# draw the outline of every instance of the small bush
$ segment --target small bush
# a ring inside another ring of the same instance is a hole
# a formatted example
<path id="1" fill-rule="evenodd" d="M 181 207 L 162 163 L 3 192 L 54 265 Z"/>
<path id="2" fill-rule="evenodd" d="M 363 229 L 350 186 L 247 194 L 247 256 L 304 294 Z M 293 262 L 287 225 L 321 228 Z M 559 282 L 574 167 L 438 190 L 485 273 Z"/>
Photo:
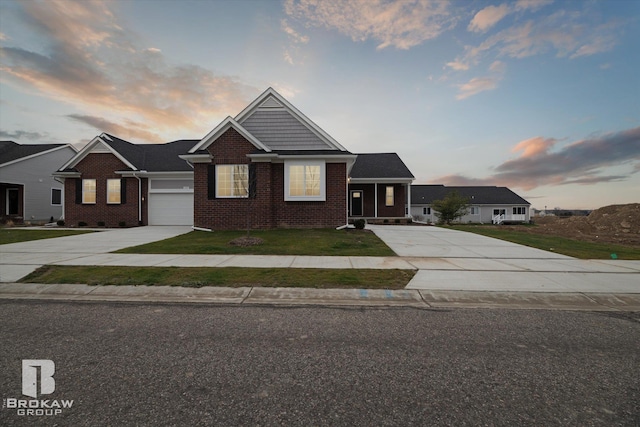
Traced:
<path id="1" fill-rule="evenodd" d="M 120 226 L 118 227 L 126 227 L 126 222 L 124 221 L 120 221 L 118 225 Z"/>
<path id="2" fill-rule="evenodd" d="M 103 221 L 98 221 L 97 224 L 99 227 L 103 227 L 105 226 L 105 222 Z"/>
<path id="3" fill-rule="evenodd" d="M 59 226 L 63 226 L 65 225 L 65 221 L 63 220 L 59 220 L 55 223 Z"/>
<path id="4" fill-rule="evenodd" d="M 356 219 L 354 222 L 354 224 L 355 228 L 360 230 L 364 229 L 366 224 L 366 220 L 361 218 L 362 219 Z"/>
<path id="5" fill-rule="evenodd" d="M 400 222 L 400 219 L 395 219 L 395 224 L 400 224 L 401 220 Z"/>
<path id="6" fill-rule="evenodd" d="M 84 227 L 88 225 L 87 223 L 83 221 L 79 221 L 78 224 L 79 227 Z"/>
<path id="7" fill-rule="evenodd" d="M 384 224 L 388 224 L 389 222 L 389 220 L 388 219 L 384 219 L 383 222 Z"/>
<path id="8" fill-rule="evenodd" d="M 51 216 L 49 222 L 50 223 L 54 223 L 55 221 L 53 216 Z"/>

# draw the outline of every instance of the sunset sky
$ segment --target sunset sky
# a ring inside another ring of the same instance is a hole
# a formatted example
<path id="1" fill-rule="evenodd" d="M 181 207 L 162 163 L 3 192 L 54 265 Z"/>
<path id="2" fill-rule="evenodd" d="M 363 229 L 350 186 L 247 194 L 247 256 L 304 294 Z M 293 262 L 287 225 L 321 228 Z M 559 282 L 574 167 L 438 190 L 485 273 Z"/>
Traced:
<path id="1" fill-rule="evenodd" d="M 219 1 L 215 0 L 25 1 L 0 0 L 0 139 L 26 143 L 72 143 L 80 146 L 104 131 L 138 144 L 201 138 L 227 116 L 234 116 L 270 85 L 351 152 L 397 152 L 416 177 L 415 184 L 506 185 L 531 202 L 534 208 L 594 208 L 611 204 L 640 202 L 640 0 L 401 1 L 349 0 Z"/>

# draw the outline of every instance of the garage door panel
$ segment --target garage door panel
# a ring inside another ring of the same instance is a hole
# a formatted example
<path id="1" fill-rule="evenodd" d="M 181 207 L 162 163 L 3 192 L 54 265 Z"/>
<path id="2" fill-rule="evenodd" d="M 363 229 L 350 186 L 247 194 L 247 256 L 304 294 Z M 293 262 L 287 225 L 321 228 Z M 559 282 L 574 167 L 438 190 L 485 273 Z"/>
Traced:
<path id="1" fill-rule="evenodd" d="M 193 225 L 193 193 L 151 193 L 149 196 L 149 225 Z"/>

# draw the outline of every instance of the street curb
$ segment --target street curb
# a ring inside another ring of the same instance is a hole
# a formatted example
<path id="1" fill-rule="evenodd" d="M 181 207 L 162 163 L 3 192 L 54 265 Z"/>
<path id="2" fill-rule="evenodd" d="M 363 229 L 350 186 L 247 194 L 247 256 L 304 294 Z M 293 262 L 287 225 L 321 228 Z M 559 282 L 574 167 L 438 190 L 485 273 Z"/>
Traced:
<path id="1" fill-rule="evenodd" d="M 163 286 L 93 286 L 78 284 L 55 284 L 1 283 L 0 288 L 0 300 L 30 300 L 96 302 L 173 303 L 188 304 L 215 304 L 251 306 L 259 305 L 300 306 L 407 307 L 429 309 L 471 308 L 478 309 L 535 309 L 636 312 L 640 310 L 640 294 L 581 293 L 512 292 L 427 290 L 333 289 L 281 288 L 243 287 L 239 288 L 217 287 L 190 288 Z"/>

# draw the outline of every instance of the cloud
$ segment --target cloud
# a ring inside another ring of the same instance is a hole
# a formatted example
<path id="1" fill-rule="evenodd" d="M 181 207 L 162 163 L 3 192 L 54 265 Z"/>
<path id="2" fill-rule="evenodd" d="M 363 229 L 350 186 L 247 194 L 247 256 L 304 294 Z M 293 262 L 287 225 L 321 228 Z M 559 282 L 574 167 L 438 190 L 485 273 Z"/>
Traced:
<path id="1" fill-rule="evenodd" d="M 516 3 L 514 8 L 516 11 L 527 10 L 535 11 L 549 4 L 553 3 L 554 0 L 518 0 Z"/>
<path id="2" fill-rule="evenodd" d="M 9 140 L 18 141 L 26 139 L 31 140 L 39 140 L 48 139 L 49 135 L 45 133 L 33 132 L 28 131 L 18 130 L 12 132 L 0 130 L 0 139 L 5 140 Z"/>
<path id="3" fill-rule="evenodd" d="M 518 143 L 512 151 L 521 153 L 519 157 L 505 162 L 495 168 L 495 174 L 482 178 L 474 178 L 459 174 L 449 175 L 438 178 L 438 182 L 448 185 L 498 185 L 522 188 L 527 190 L 546 185 L 582 184 L 587 185 L 605 182 L 622 181 L 640 170 L 640 126 L 627 130 L 596 136 L 569 144 L 557 151 L 552 151 L 558 140 L 551 138 L 536 137 Z M 603 174 L 605 169 L 632 163 L 632 170 L 625 174 Z"/>
<path id="4" fill-rule="evenodd" d="M 510 11 L 507 4 L 503 4 L 499 6 L 488 6 L 476 13 L 475 15 L 469 24 L 468 30 L 474 32 L 484 32 L 495 25 L 507 15 Z"/>
<path id="5" fill-rule="evenodd" d="M 161 142 L 165 141 L 161 136 L 156 133 L 151 131 L 145 124 L 126 119 L 124 121 L 125 125 L 121 125 L 107 120 L 103 118 L 85 115 L 70 114 L 66 116 L 66 117 L 93 127 L 101 132 L 109 133 L 127 140 L 134 140 L 139 139 L 150 142 Z"/>
<path id="6" fill-rule="evenodd" d="M 559 10 L 546 16 L 538 16 L 522 21 L 519 15 L 536 10 L 550 2 L 544 1 L 537 2 L 529 1 L 520 1 L 507 11 L 511 13 L 520 12 L 513 24 L 498 32 L 489 35 L 477 45 L 468 45 L 464 47 L 464 52 L 453 60 L 446 63 L 447 67 L 457 71 L 468 70 L 486 58 L 493 60 L 500 58 L 512 58 L 519 59 L 544 54 L 553 54 L 557 57 L 567 57 L 571 59 L 598 54 L 613 49 L 617 42 L 618 35 L 624 26 L 624 22 L 613 20 L 602 22 L 601 16 L 585 11 L 571 11 Z M 469 31 L 485 32 L 507 15 L 494 10 L 495 6 L 490 6 L 477 13 L 469 25 Z M 484 19 L 476 19 L 482 12 L 490 10 Z"/>
<path id="7" fill-rule="evenodd" d="M 193 65 L 173 65 L 167 63 L 159 48 L 140 48 L 133 32 L 122 27 L 112 9 L 117 3 L 94 0 L 81 2 L 56 0 L 22 3 L 24 23 L 32 33 L 40 38 L 42 51 L 33 51 L 22 46 L 0 47 L 3 62 L 0 69 L 10 82 L 25 90 L 30 90 L 90 111 L 90 115 L 99 116 L 101 112 L 120 112 L 123 124 L 127 124 L 124 118 L 144 123 L 146 127 L 158 131 L 206 132 L 202 125 L 210 126 L 211 116 L 222 116 L 241 109 L 256 90 L 231 76 L 217 75 L 206 69 Z"/>
<path id="8" fill-rule="evenodd" d="M 489 66 L 490 75 L 483 77 L 476 77 L 463 84 L 458 85 L 459 90 L 456 99 L 461 100 L 485 91 L 496 89 L 499 82 L 502 78 L 506 69 L 506 64 L 500 61 L 495 61 Z"/>
<path id="9" fill-rule="evenodd" d="M 392 2 L 381 0 L 286 0 L 284 6 L 285 14 L 303 24 L 335 30 L 349 37 L 354 41 L 375 40 L 378 44 L 377 49 L 383 49 L 390 46 L 400 49 L 409 49 L 436 37 L 451 26 L 454 21 L 449 12 L 449 2 L 441 0 L 411 0 Z"/>

